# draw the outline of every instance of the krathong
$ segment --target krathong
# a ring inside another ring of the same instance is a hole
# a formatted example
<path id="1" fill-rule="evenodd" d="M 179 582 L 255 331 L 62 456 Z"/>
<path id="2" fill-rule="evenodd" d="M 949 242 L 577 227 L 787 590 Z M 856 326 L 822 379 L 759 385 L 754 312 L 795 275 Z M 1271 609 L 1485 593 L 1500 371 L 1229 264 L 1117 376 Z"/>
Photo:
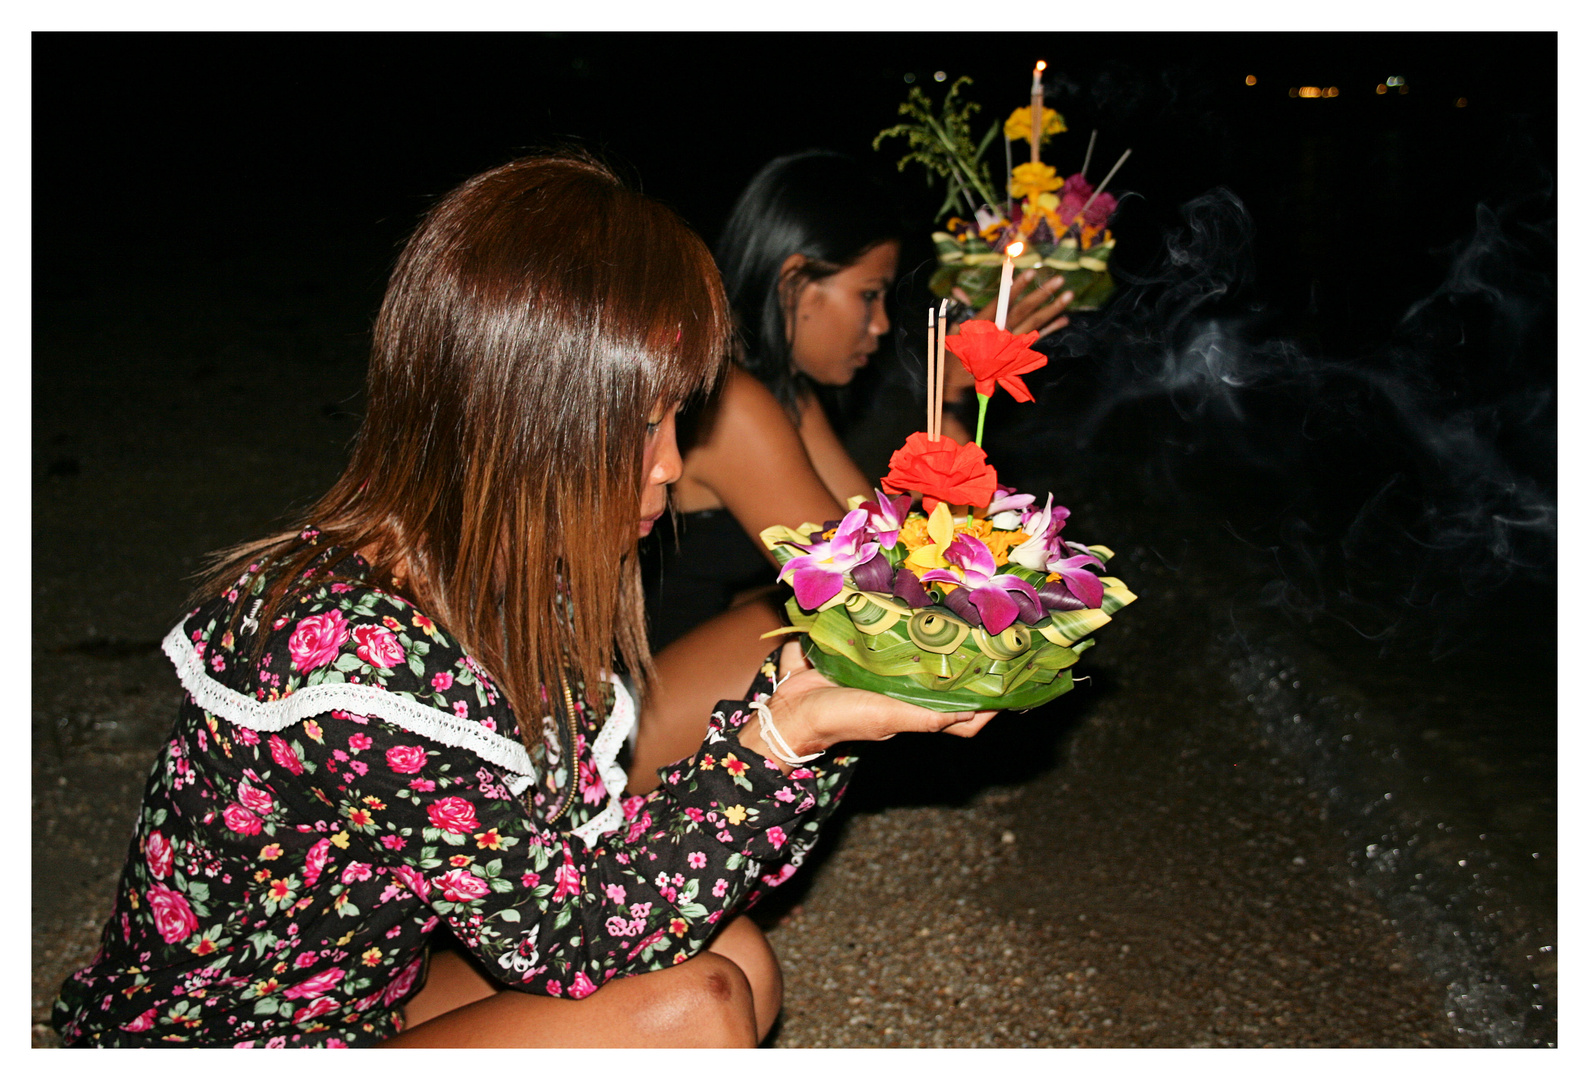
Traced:
<path id="1" fill-rule="evenodd" d="M 1061 536 L 1071 512 L 1048 496 L 1040 509 L 1034 495 L 1001 485 L 981 446 L 982 417 L 975 442 L 963 445 L 939 429 L 946 347 L 960 339 L 959 355 L 973 373 L 983 408 L 997 383 L 1025 402 L 1034 399 L 1019 377 L 1047 361 L 1026 347 L 1034 335 L 1012 335 L 987 323 L 967 323 L 959 336 L 944 336 L 944 320 L 929 313 L 927 431 L 913 433 L 891 457 L 889 472 L 871 498 L 855 495 L 841 521 L 770 527 L 760 534 L 795 592 L 784 605 L 791 625 L 773 633 L 799 632 L 812 665 L 841 685 L 867 689 L 943 711 L 1032 708 L 1072 688 L 1071 669 L 1092 642 L 1090 635 L 1136 598 L 1119 579 L 1099 575 L 1113 554 L 1107 547 L 1077 543 Z M 918 495 L 924 510 L 909 509 Z"/>
<path id="2" fill-rule="evenodd" d="M 898 168 L 915 163 L 944 181 L 947 194 L 935 217 L 949 216 L 943 228 L 932 233 L 939 264 L 929 284 L 935 295 L 953 299 L 957 288 L 965 293 L 973 310 L 980 310 L 997 296 L 1004 253 L 1014 241 L 1024 243 L 1024 251 L 1012 261 L 1016 272 L 1035 268 L 1037 283 L 1063 273 L 1066 287 L 1076 295 L 1068 309 L 1081 312 L 1103 306 L 1115 288 L 1108 267 L 1116 242 L 1108 226 L 1119 204 L 1104 189 L 1132 151 L 1126 150 L 1096 187 L 1087 178 L 1097 131 L 1093 132 L 1079 171 L 1066 177 L 1040 159 L 1043 146 L 1068 130 L 1063 116 L 1042 104 L 1042 62 L 1033 72 L 1031 105 L 1018 105 L 1005 121 L 995 120 L 978 141 L 973 134 L 972 118 L 981 106 L 960 96 L 973 80 L 964 76 L 954 80 L 938 109 L 922 88 L 913 86 L 898 111 L 906 120 L 879 133 L 873 141 L 874 150 L 888 138 L 904 138 L 908 144 Z M 1000 133 L 1004 141 L 1003 184 L 995 184 L 985 156 Z M 1013 165 L 1011 142 L 1027 142 L 1031 160 Z M 1031 142 L 1034 116 L 1041 114 L 1037 143 Z"/>

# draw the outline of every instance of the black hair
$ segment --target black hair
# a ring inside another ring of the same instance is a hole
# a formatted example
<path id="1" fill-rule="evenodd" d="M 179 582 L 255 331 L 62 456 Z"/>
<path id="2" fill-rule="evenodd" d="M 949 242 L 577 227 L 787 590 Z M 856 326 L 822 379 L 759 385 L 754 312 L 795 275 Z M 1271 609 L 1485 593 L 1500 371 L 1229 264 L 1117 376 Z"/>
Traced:
<path id="1" fill-rule="evenodd" d="M 794 371 L 786 326 L 786 314 L 804 286 L 850 266 L 877 244 L 900 239 L 904 235 L 898 204 L 883 185 L 852 158 L 834 152 L 813 150 L 772 160 L 750 181 L 736 202 L 714 252 L 735 317 L 740 364 L 769 388 L 792 416 L 798 411 L 797 396 L 806 377 Z M 805 257 L 806 265 L 783 281 L 779 276 L 785 260 L 795 252 Z"/>

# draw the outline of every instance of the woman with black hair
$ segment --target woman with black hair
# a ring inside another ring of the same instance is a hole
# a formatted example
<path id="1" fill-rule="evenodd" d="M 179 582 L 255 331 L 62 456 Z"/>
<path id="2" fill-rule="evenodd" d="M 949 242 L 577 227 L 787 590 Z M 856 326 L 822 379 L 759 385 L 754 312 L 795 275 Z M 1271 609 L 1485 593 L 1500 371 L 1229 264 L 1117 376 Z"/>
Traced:
<path id="1" fill-rule="evenodd" d="M 646 597 L 658 675 L 641 717 L 630 775 L 631 791 L 650 790 L 658 769 L 689 752 L 700 742 L 700 718 L 726 686 L 745 682 L 767 651 L 761 635 L 784 624 L 771 584 L 776 563 L 757 538 L 765 527 L 840 519 L 850 496 L 872 494 L 873 484 L 847 453 L 824 408 L 818 389 L 847 386 L 878 350 L 891 325 L 885 302 L 898 270 L 902 228 L 895 199 L 852 158 L 822 150 L 776 158 L 760 171 L 739 196 L 715 252 L 736 322 L 736 354 L 717 396 L 693 416 L 680 417 L 684 472 L 672 491 L 677 533 L 661 528 Z M 1059 329 L 1072 293 L 1056 295 L 1064 280 L 1057 276 L 1013 302 L 1007 325 L 1016 333 Z M 953 403 L 972 383 L 955 364 L 945 398 Z M 965 440 L 964 428 L 946 412 L 947 432 Z"/>

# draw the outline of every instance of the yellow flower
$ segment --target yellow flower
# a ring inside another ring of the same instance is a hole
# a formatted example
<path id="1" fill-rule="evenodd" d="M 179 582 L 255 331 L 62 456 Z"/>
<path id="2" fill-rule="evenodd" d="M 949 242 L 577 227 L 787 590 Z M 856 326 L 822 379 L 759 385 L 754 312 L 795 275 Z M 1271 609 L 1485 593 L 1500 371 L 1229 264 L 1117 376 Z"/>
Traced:
<path id="1" fill-rule="evenodd" d="M 341 849 L 347 849 L 349 845 L 349 837 L 346 832 L 340 831 L 329 837 L 331 843 Z"/>
<path id="2" fill-rule="evenodd" d="M 382 957 L 382 952 L 380 948 L 372 946 L 361 955 L 361 961 L 366 966 L 376 966 L 380 961 Z"/>
<path id="3" fill-rule="evenodd" d="M 1013 141 L 1030 139 L 1031 117 L 1030 104 L 1016 108 L 1005 122 L 1004 129 L 1005 136 Z M 1048 137 L 1068 130 L 1062 116 L 1054 110 L 1044 107 L 1042 111 L 1042 135 L 1045 141 Z"/>
<path id="4" fill-rule="evenodd" d="M 743 822 L 747 815 L 745 808 L 741 805 L 737 804 L 727 808 L 723 812 L 725 817 L 730 824 L 737 825 Z"/>
<path id="5" fill-rule="evenodd" d="M 1015 198 L 1057 190 L 1063 186 L 1063 179 L 1057 176 L 1053 167 L 1043 162 L 1027 162 L 1015 167 L 1009 187 L 1009 194 Z"/>
<path id="6" fill-rule="evenodd" d="M 993 530 L 989 536 L 984 538 L 984 542 L 992 555 L 997 566 L 1002 566 L 1008 562 L 1008 553 L 1011 547 L 1015 546 L 1030 538 L 1022 531 L 1009 532 L 1002 530 Z"/>
<path id="7" fill-rule="evenodd" d="M 931 541 L 927 531 L 927 521 L 925 517 L 917 515 L 912 515 L 906 519 L 901 528 L 898 539 L 905 544 L 907 550 L 912 551 Z"/>
<path id="8" fill-rule="evenodd" d="M 282 852 L 282 848 L 277 844 L 273 843 L 265 846 L 261 849 L 260 856 L 260 860 L 272 860 L 281 856 Z"/>

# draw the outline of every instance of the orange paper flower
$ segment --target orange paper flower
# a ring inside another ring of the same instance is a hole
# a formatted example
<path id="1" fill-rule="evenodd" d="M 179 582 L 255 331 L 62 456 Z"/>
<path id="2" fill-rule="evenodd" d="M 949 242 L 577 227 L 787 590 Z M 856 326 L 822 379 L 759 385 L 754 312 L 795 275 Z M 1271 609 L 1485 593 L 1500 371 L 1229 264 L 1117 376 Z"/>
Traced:
<path id="1" fill-rule="evenodd" d="M 904 446 L 894 452 L 890 460 L 890 471 L 882 481 L 883 490 L 895 494 L 913 491 L 922 492 L 924 508 L 929 514 L 940 501 L 955 505 L 986 506 L 993 498 L 997 484 L 996 471 L 987 463 L 985 451 L 977 444 L 963 445 L 948 436 L 931 437 L 923 431 L 909 436 Z"/>
<path id="2" fill-rule="evenodd" d="M 1048 361 L 1045 355 L 1027 347 L 1038 338 L 1038 331 L 1032 331 L 1018 336 L 999 328 L 990 320 L 970 320 L 962 324 L 959 334 L 949 335 L 944 339 L 946 347 L 957 356 L 976 382 L 976 394 L 987 398 L 993 394 L 995 385 L 1003 386 L 1017 401 L 1030 402 L 1035 400 L 1020 376 L 1045 366 Z"/>

